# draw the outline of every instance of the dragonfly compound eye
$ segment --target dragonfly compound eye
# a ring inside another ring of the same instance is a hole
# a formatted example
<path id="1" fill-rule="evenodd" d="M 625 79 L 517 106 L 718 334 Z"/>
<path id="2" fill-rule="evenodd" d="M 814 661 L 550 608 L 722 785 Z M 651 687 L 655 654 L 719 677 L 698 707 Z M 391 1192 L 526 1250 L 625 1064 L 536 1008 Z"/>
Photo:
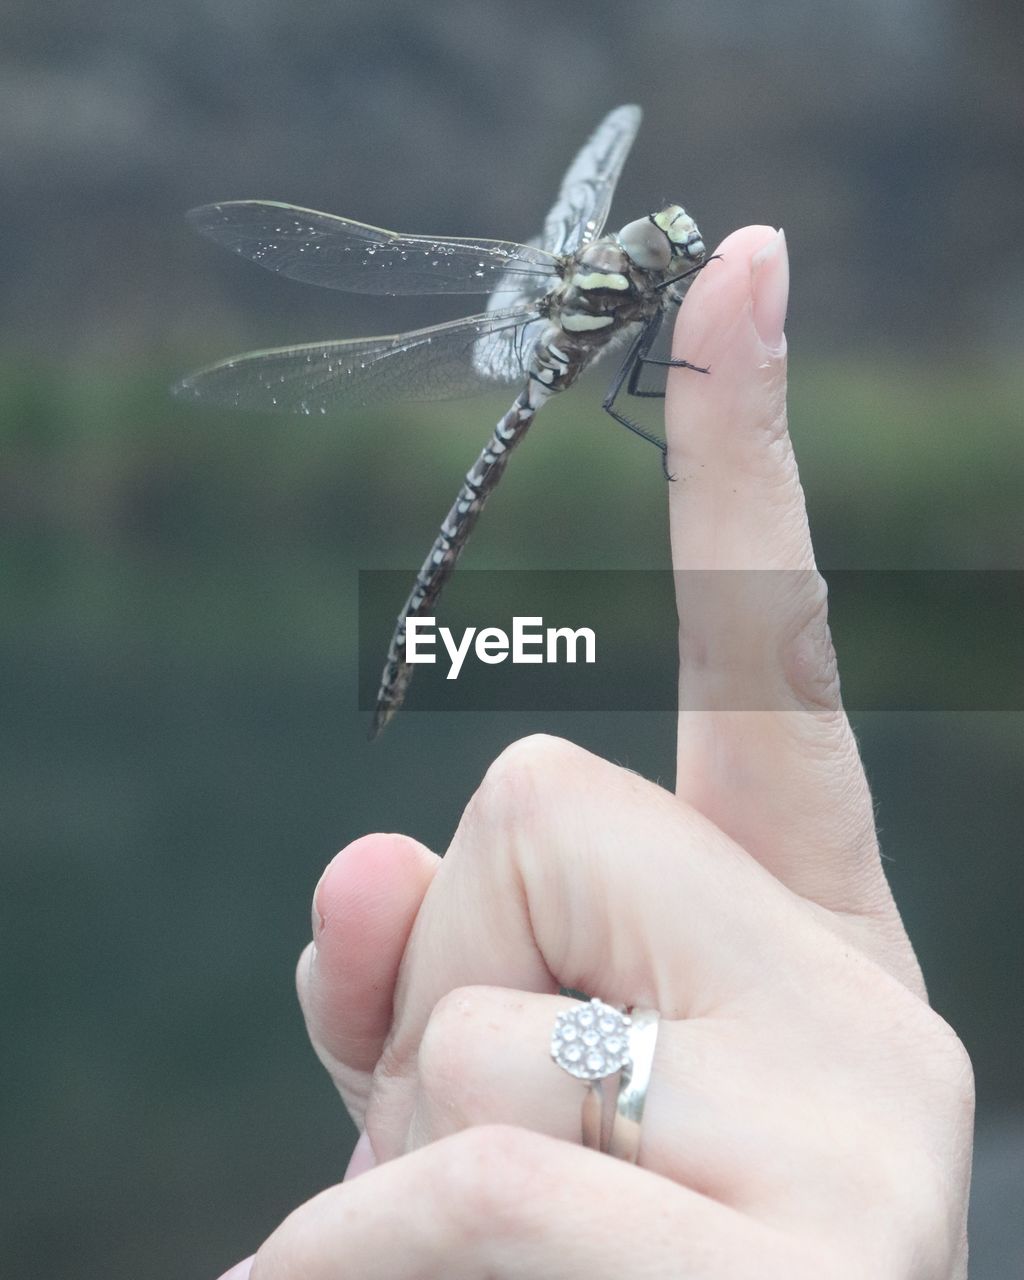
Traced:
<path id="1" fill-rule="evenodd" d="M 617 238 L 620 245 L 635 265 L 643 270 L 656 271 L 665 271 L 670 263 L 673 251 L 673 247 L 667 238 L 665 231 L 649 218 L 643 218 L 625 225 L 619 232 Z"/>

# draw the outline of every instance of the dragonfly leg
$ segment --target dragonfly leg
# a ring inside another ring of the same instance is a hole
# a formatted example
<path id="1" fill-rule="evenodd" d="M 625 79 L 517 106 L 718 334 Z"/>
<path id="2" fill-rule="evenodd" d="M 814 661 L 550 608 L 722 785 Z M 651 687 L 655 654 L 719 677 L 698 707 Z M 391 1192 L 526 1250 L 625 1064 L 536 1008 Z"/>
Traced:
<path id="1" fill-rule="evenodd" d="M 680 359 L 658 359 L 648 355 L 661 324 L 661 312 L 656 325 L 652 325 L 641 335 L 642 343 L 638 343 L 635 353 L 631 353 L 632 359 L 626 393 L 639 398 L 653 398 L 662 399 L 666 396 L 664 389 L 654 390 L 639 388 L 639 379 L 644 367 L 648 365 L 670 368 L 685 368 L 705 374 L 710 372 L 709 368 L 697 366 L 688 361 Z"/>
<path id="2" fill-rule="evenodd" d="M 687 368 L 702 373 L 708 373 L 709 369 L 700 367 L 684 360 L 662 360 L 649 357 L 648 353 L 653 345 L 661 326 L 664 313 L 658 312 L 638 336 L 617 373 L 602 403 L 602 407 L 615 420 L 635 434 L 658 447 L 662 455 L 662 468 L 667 479 L 674 479 L 667 466 L 667 445 L 662 439 L 642 427 L 615 407 L 617 398 L 625 388 L 626 394 L 641 398 L 665 398 L 664 390 L 657 391 L 640 389 L 638 384 L 643 368 L 649 364 L 662 367 Z"/>
<path id="3" fill-rule="evenodd" d="M 667 446 L 664 440 L 650 432 L 616 409 L 615 403 L 625 384 L 627 393 L 631 395 L 644 356 L 654 342 L 661 323 L 660 311 L 638 335 L 614 378 L 602 403 L 602 408 L 616 421 L 641 438 L 656 446 L 661 451 L 664 468 L 667 451 Z"/>
<path id="4" fill-rule="evenodd" d="M 704 374 L 710 373 L 709 367 L 700 367 L 684 360 L 665 360 L 655 359 L 645 356 L 638 356 L 633 364 L 626 389 L 626 393 L 637 398 L 647 398 L 664 399 L 666 393 L 664 388 L 656 390 L 639 388 L 638 384 L 640 376 L 644 367 L 651 365 L 658 367 L 685 368 Z"/>
<path id="5" fill-rule="evenodd" d="M 665 399 L 665 389 L 641 389 L 638 384 L 643 369 L 648 361 L 642 358 L 638 358 L 632 367 L 626 389 L 626 394 L 638 398 L 646 398 Z"/>
<path id="6" fill-rule="evenodd" d="M 638 365 L 652 365 L 661 367 L 684 368 L 703 374 L 710 374 L 710 368 L 705 366 L 698 366 L 683 359 L 670 359 L 666 360 L 644 356 L 638 361 Z"/>
<path id="7" fill-rule="evenodd" d="M 620 378 L 616 379 L 620 386 L 609 391 L 602 406 L 613 419 L 644 440 L 652 444 L 660 450 L 662 467 L 666 479 L 671 480 L 676 478 L 668 471 L 667 460 L 667 446 L 666 442 L 654 434 L 646 430 L 638 424 L 614 408 L 612 402 L 621 386 L 621 381 L 625 379 L 625 371 Z"/>
<path id="8" fill-rule="evenodd" d="M 666 460 L 667 446 L 664 440 L 648 431 L 616 408 L 616 402 L 624 387 L 627 394 L 639 396 L 655 396 L 659 393 L 639 391 L 638 379 L 647 355 L 656 338 L 662 322 L 662 313 L 658 312 L 648 323 L 635 340 L 626 357 L 616 374 L 601 406 L 615 420 L 641 438 L 653 444 L 661 451 L 663 468 L 668 476 Z"/>
<path id="9" fill-rule="evenodd" d="M 722 255 L 716 254 L 708 257 L 701 263 L 696 265 L 685 272 L 666 281 L 656 287 L 660 290 L 666 290 L 677 304 L 681 302 L 682 298 L 674 288 L 676 284 L 699 273 L 713 261 L 722 260 Z"/>
<path id="10" fill-rule="evenodd" d="M 617 374 L 602 403 L 602 407 L 613 419 L 633 433 L 657 447 L 664 455 L 667 449 L 665 441 L 647 430 L 615 408 L 615 402 L 630 374 L 632 359 L 625 363 Z"/>

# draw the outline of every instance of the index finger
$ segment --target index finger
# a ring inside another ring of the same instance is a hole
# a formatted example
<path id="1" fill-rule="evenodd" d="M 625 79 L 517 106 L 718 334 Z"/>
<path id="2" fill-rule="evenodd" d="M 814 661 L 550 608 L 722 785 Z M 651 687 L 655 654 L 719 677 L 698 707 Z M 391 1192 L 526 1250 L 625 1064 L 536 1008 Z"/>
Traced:
<path id="1" fill-rule="evenodd" d="M 753 225 L 729 235 L 688 292 L 676 326 L 673 355 L 711 370 L 705 377 L 684 369 L 670 372 L 666 402 L 670 473 L 670 526 L 679 620 L 680 686 L 677 793 L 722 828 L 793 890 L 831 909 L 897 918 L 881 867 L 871 801 L 856 743 L 841 703 L 835 659 L 828 627 L 826 589 L 816 567 L 802 488 L 786 421 L 787 351 L 784 327 L 788 300 L 789 266 L 784 233 Z"/>

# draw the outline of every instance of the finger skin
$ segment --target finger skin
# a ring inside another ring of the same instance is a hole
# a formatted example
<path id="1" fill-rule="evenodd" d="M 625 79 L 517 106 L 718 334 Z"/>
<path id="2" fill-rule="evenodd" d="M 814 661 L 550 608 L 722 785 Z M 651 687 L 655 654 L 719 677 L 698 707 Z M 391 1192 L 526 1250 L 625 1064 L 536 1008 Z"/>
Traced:
<path id="1" fill-rule="evenodd" d="M 678 569 L 813 569 L 814 561 L 802 493 L 786 426 L 786 350 L 784 336 L 773 348 L 765 345 L 755 325 L 752 259 L 774 244 L 784 263 L 785 245 L 772 228 L 749 226 L 731 234 L 716 250 L 721 259 L 709 262 L 694 281 L 681 308 L 673 337 L 673 355 L 710 369 L 704 377 L 682 369 L 670 373 L 665 393 L 670 473 L 676 478 L 669 491 L 674 567 Z M 777 266 L 772 283 L 785 286 L 786 276 L 779 279 Z"/>
<path id="2" fill-rule="evenodd" d="M 575 1280 L 584 1275 L 599 1280 L 687 1276 L 687 1280 L 747 1280 L 753 1258 L 762 1280 L 852 1280 L 853 1270 L 821 1245 L 800 1244 L 695 1193 L 645 1171 L 582 1148 L 513 1128 L 490 1126 L 472 1129 L 371 1171 L 354 1182 L 328 1190 L 296 1210 L 258 1251 L 249 1280 L 435 1280 Z"/>
<path id="3" fill-rule="evenodd" d="M 249 1280 L 254 1260 L 254 1256 L 241 1261 L 230 1268 L 228 1272 L 222 1274 L 219 1280 Z"/>
<path id="4" fill-rule="evenodd" d="M 598 992 L 615 1003 L 654 1005 L 665 1018 L 751 1030 L 750 1040 L 738 1034 L 711 1072 L 712 1087 L 689 1088 L 688 1107 L 669 1101 L 695 1138 L 672 1171 L 690 1192 L 708 1192 L 782 1238 L 830 1242 L 839 1257 L 857 1262 L 857 1274 L 963 1274 L 963 1214 L 969 1145 L 969 1069 L 953 1037 L 936 1035 L 934 1014 L 846 941 L 843 921 L 792 894 L 703 817 L 652 784 L 559 740 L 536 738 L 516 744 L 491 768 L 419 910 L 396 989 L 397 1021 L 377 1069 L 366 1128 L 383 1163 L 346 1186 L 371 1183 L 390 1199 L 391 1236 L 370 1235 L 394 1276 L 419 1263 L 425 1276 L 454 1258 L 466 1275 L 513 1275 L 538 1263 L 522 1240 L 521 1201 L 564 1209 L 564 1198 L 524 1178 L 525 1160 L 496 1176 L 485 1207 L 515 1223 L 509 1257 L 460 1251 L 473 1221 L 436 1222 L 435 1192 L 463 1198 L 461 1145 L 452 1148 L 455 1171 L 431 1165 L 427 1192 L 377 1177 L 399 1164 L 418 1094 L 444 1059 L 429 1035 L 429 1021 L 444 991 L 478 981 L 554 991 L 559 983 Z M 286 1235 L 279 1264 L 304 1277 L 335 1274 L 302 1251 L 316 1236 L 316 1222 L 303 1216 L 300 1233 Z M 475 1092 L 473 1124 L 489 1115 L 488 1080 L 469 1071 L 452 1082 L 462 1107 Z M 357 1242 L 326 1229 L 328 1268 L 361 1256 Z M 659 1093 L 695 1069 L 659 1063 L 649 1100 L 656 1119 Z M 415 1152 L 436 1152 L 474 1133 L 504 1134 L 487 1123 Z M 355 1233 L 368 1221 L 358 1201 L 339 1200 Z M 746 1081 L 728 1072 L 729 1061 L 753 1068 Z M 434 1212 L 422 1239 L 416 1235 L 425 1205 Z M 641 1261 L 657 1276 L 663 1260 L 656 1254 Z M 817 1274 L 843 1274 L 819 1257 Z M 737 1275 L 750 1274 L 751 1246 Z M 488 1175 L 472 1166 L 470 1185 Z M 790 1275 L 808 1274 L 787 1258 Z M 396 1206 L 403 1231 L 394 1232 Z"/>
<path id="5" fill-rule="evenodd" d="M 359 1176 L 375 1166 L 377 1162 L 367 1134 L 363 1132 L 359 1137 L 354 1147 L 344 1174 L 343 1181 L 348 1181 Z"/>
<path id="6" fill-rule="evenodd" d="M 396 989 L 395 1020 L 375 1076 L 373 1102 L 366 1119 L 374 1149 L 382 1160 L 402 1151 L 412 1106 L 417 1049 L 432 1010 L 442 996 L 460 986 L 491 985 L 552 994 L 562 986 L 597 994 L 610 1002 L 659 1008 L 664 1017 L 700 1017 L 756 993 L 767 1011 L 776 1006 L 778 992 L 802 980 L 801 965 L 822 965 L 822 939 L 834 925 L 825 913 L 795 897 L 700 814 L 655 785 L 561 740 L 539 736 L 513 744 L 492 766 L 470 804 L 417 918 Z"/>
<path id="7" fill-rule="evenodd" d="M 570 1076 L 552 1061 L 547 1048 L 557 1012 L 573 1007 L 570 997 L 541 995 L 494 987 L 462 987 L 447 994 L 434 1006 L 418 1050 L 415 1105 L 405 1149 L 409 1151 L 477 1124 L 510 1124 L 578 1144 L 581 1140 L 583 1103 L 589 1090 L 587 1084 Z"/>
<path id="8" fill-rule="evenodd" d="M 834 945 L 816 962 L 817 980 L 795 988 L 790 976 L 784 1009 L 753 999 L 698 1019 L 660 1020 L 637 1160 L 644 1168 L 794 1234 L 846 1240 L 850 1257 L 859 1256 L 862 1224 L 870 1216 L 878 1244 L 921 1255 L 921 1238 L 931 1241 L 937 1273 L 945 1273 L 958 1250 L 956 1210 L 965 1202 L 969 1162 L 959 1144 L 970 1141 L 970 1114 L 960 1112 L 964 1093 L 969 1097 L 962 1047 L 926 1005 L 873 965 L 843 962 Z M 579 1144 L 587 1086 L 552 1063 L 547 1048 L 557 1013 L 572 1005 L 570 999 L 479 986 L 453 990 L 435 1006 L 418 1049 L 415 1102 L 406 1150 L 416 1149 L 474 1125 L 510 1124 Z"/>
<path id="9" fill-rule="evenodd" d="M 694 438 L 678 440 L 689 428 L 675 398 L 669 405 L 673 471 L 699 495 L 692 521 L 706 537 L 692 548 L 692 568 L 755 567 L 798 571 L 793 591 L 779 599 L 758 600 L 756 609 L 741 597 L 724 617 L 694 609 L 691 587 L 681 586 L 680 610 L 691 630 L 680 639 L 686 711 L 680 723 L 680 794 L 701 812 L 682 806 L 688 820 L 730 876 L 737 850 L 732 841 L 713 839 L 714 824 L 724 829 L 800 896 L 838 911 L 866 917 L 865 930 L 849 919 L 836 920 L 838 930 L 877 950 L 880 933 L 890 970 L 914 971 L 899 954 L 905 943 L 878 865 L 870 802 L 852 735 L 841 710 L 822 598 L 810 554 L 802 496 L 785 429 L 784 339 L 765 345 L 757 331 L 780 319 L 779 307 L 758 300 L 753 256 L 768 243 L 748 244 L 746 297 L 729 316 L 719 304 L 719 333 L 728 339 L 720 355 L 740 355 L 752 329 L 762 346 L 756 362 L 748 362 L 746 383 L 738 372 L 727 395 L 719 397 L 717 417 L 709 411 Z M 363 1191 L 376 1178 L 377 1208 L 383 1201 L 389 1217 L 381 1224 L 348 1197 L 352 1188 L 329 1192 L 331 1213 L 302 1218 L 298 1236 L 288 1236 L 280 1254 L 280 1278 L 359 1275 L 561 1275 L 552 1269 L 548 1225 L 534 1217 L 537 1173 L 557 1165 L 549 1147 L 516 1151 L 507 1130 L 478 1128 L 500 1155 L 472 1146 L 472 1135 L 459 1134 L 430 1148 L 432 1155 L 443 1149 L 446 1161 L 420 1165 L 408 1181 L 382 1182 L 382 1176 L 408 1165 L 404 1157 L 357 1180 Z M 471 919 L 482 950 L 524 943 L 524 951 L 510 967 L 531 975 L 537 990 L 551 990 L 572 967 L 570 946 L 560 950 L 534 919 L 536 902 L 548 891 L 562 912 L 562 930 L 571 933 L 574 916 L 557 867 L 524 873 L 524 862 L 542 863 L 544 850 L 532 849 L 537 824 L 512 824 L 504 860 L 512 874 L 475 884 L 470 876 L 444 883 L 452 891 L 448 929 L 427 929 L 425 907 L 409 953 L 420 950 L 419 965 L 447 965 L 453 974 L 465 956 L 449 954 L 457 920 Z M 748 1275 L 751 1257 L 757 1257 L 759 1275 L 845 1275 L 838 1258 L 789 1257 L 776 1269 L 781 1236 L 744 1241 L 736 1263 L 721 1270 L 726 1233 L 739 1237 L 735 1218 L 715 1232 L 703 1254 L 699 1229 L 692 1232 L 698 1255 L 691 1259 L 675 1237 L 665 1255 L 642 1253 L 644 1273 L 702 1275 Z M 632 990 L 659 988 L 657 966 L 628 952 L 626 930 L 595 930 L 606 949 L 606 973 L 628 971 L 622 982 Z M 589 1237 L 604 1224 L 608 1181 L 603 1177 L 576 1212 L 567 1204 L 561 1179 L 540 1201 L 557 1203 L 559 1216 L 587 1226 L 564 1245 L 568 1257 L 581 1234 Z M 757 910 L 741 918 L 736 935 L 732 914 L 719 916 L 719 943 L 735 946 L 745 924 L 781 903 L 755 874 L 747 885 L 737 878 L 724 898 L 735 900 L 736 889 L 752 888 Z M 574 814 L 554 813 L 558 849 L 573 849 L 576 890 L 592 865 L 579 849 L 593 853 L 593 831 L 574 825 Z M 778 712 L 725 712 L 721 705 L 737 698 L 736 672 L 741 698 L 792 696 L 795 709 Z M 706 324 L 704 352 L 684 334 L 677 338 L 676 355 L 728 369 L 714 351 L 714 324 Z M 353 990 L 346 996 L 357 1017 L 366 1014 L 364 1045 L 372 1043 L 384 1018 L 382 1000 L 367 1002 Z M 635 1238 L 630 1254 L 616 1263 L 616 1274 L 638 1274 L 635 1229 L 652 1197 L 646 1193 L 635 1214 L 618 1224 L 619 1234 Z M 774 921 L 775 945 L 760 945 L 778 974 L 777 940 L 793 941 L 789 923 L 799 935 L 803 916 Z M 489 917 L 475 890 L 485 883 L 501 898 L 513 922 L 503 932 L 501 913 Z M 676 564 L 686 566 L 690 550 L 685 517 L 675 518 L 681 495 L 673 489 L 673 546 L 684 545 Z M 685 914 L 673 898 L 676 930 L 700 933 L 699 911 L 709 905 L 703 898 Z M 648 832 L 636 822 L 626 857 L 632 862 L 649 856 Z M 254 1280 L 273 1280 L 275 1260 L 272 1240 L 257 1259 Z M 415 1218 L 408 1240 L 395 1241 L 395 1205 L 402 1206 L 402 1227 Z M 600 1259 L 587 1254 L 563 1274 L 577 1274 L 581 1266 L 602 1275 Z M 500 1254 L 501 1230 L 495 1243 L 491 1220 L 509 1224 L 507 1256 Z M 683 987 L 684 1012 L 698 1012 L 691 987 Z M 474 844 L 490 853 L 485 822 L 481 822 Z M 359 1061 L 358 1038 L 344 1041 L 347 1057 Z M 332 982 L 343 985 L 349 976 L 341 965 L 331 971 Z M 579 915 L 586 927 L 593 927 L 591 898 Z M 718 470 L 699 450 L 718 447 Z M 356 985 L 363 991 L 374 982 L 369 967 Z M 706 301 L 705 323 L 716 319 L 713 297 Z M 727 259 L 737 261 L 743 240 L 728 247 Z M 612 1189 L 615 1206 L 630 1204 L 628 1195 Z M 467 1209 L 465 1215 L 444 1213 L 453 1200 Z M 702 861 L 684 841 L 683 861 Z M 545 1247 L 530 1251 L 534 1235 L 545 1239 Z M 487 1119 L 487 1100 L 478 1096 L 481 1119 Z M 660 1212 L 678 1222 L 676 1205 Z M 442 1091 L 429 1100 L 436 1117 Z M 644 942 L 655 949 L 660 942 L 644 934 Z M 712 820 L 703 827 L 694 820 L 702 814 Z M 816 928 L 822 922 L 819 914 L 807 917 Z M 693 384 L 712 384 L 713 378 L 695 378 Z M 744 656 L 753 653 L 758 661 L 743 665 Z M 695 308 L 688 302 L 683 314 L 692 318 Z M 682 374 L 673 374 L 672 386 L 681 386 Z M 717 995 L 724 1000 L 730 988 L 728 982 Z M 621 907 L 623 882 L 615 880 Z M 601 1204 L 600 1219 L 594 1217 L 593 1204 Z M 693 958 L 676 952 L 675 963 Z M 312 1256 L 322 1240 L 324 1256 Z M 727 289 L 717 303 L 731 302 Z M 521 787 L 511 802 L 523 800 Z"/>
<path id="10" fill-rule="evenodd" d="M 853 735 L 841 705 L 823 581 L 817 574 L 797 465 L 787 429 L 785 312 L 788 289 L 788 258 L 783 234 L 755 225 L 729 235 L 687 295 L 674 333 L 674 355 L 711 368 L 707 377 L 680 370 L 669 375 L 666 404 L 670 472 L 670 529 L 680 622 L 680 710 L 678 730 L 677 793 L 728 833 L 794 891 L 830 909 L 867 915 L 895 936 L 902 934 L 879 858 L 871 798 Z M 903 978 L 919 992 L 922 988 L 916 964 L 909 963 Z"/>
<path id="11" fill-rule="evenodd" d="M 342 850 L 327 867 L 314 893 L 313 914 L 314 940 L 300 958 L 296 975 L 297 989 L 313 1047 L 333 1078 L 355 1122 L 360 1124 L 371 1075 L 391 1024 L 395 980 L 413 923 L 440 860 L 423 846 L 406 836 L 377 834 L 362 837 Z"/>

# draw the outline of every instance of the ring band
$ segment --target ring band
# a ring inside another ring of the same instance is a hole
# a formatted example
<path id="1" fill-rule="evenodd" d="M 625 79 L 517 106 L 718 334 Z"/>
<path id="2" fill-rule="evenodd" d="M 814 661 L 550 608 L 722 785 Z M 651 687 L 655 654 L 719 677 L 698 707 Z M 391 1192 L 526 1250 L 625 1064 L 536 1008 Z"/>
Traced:
<path id="1" fill-rule="evenodd" d="M 557 1015 L 551 1041 L 551 1057 L 560 1068 L 589 1085 L 581 1116 L 581 1136 L 584 1145 L 635 1163 L 639 1152 L 641 1121 L 651 1075 L 660 1015 L 653 1009 L 632 1009 L 629 1014 L 594 997 L 587 1003 L 579 1003 Z M 619 1076 L 614 1105 L 611 1101 L 611 1076 Z"/>
<path id="2" fill-rule="evenodd" d="M 608 1146 L 609 1154 L 635 1164 L 639 1155 L 642 1117 L 651 1076 L 661 1015 L 654 1009 L 632 1009 L 630 1017 L 630 1059 L 622 1069 Z"/>

